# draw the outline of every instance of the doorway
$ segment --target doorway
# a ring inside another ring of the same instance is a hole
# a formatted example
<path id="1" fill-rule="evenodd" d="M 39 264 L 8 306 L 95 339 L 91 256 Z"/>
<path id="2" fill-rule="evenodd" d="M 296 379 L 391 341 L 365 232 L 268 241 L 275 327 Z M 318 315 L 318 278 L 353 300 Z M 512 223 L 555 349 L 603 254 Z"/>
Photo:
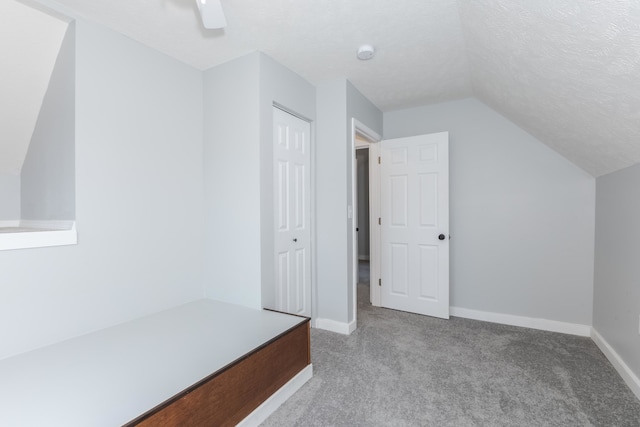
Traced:
<path id="1" fill-rule="evenodd" d="M 364 191 L 360 182 L 359 150 L 368 150 L 369 164 L 369 284 L 369 297 L 372 305 L 444 318 L 449 318 L 448 146 L 448 136 L 447 132 L 383 141 L 369 137 L 365 132 L 359 133 L 358 124 L 354 119 L 353 146 L 354 172 L 352 192 L 354 203 L 353 300 L 356 301 L 360 270 L 359 266 L 363 253 L 362 221 L 357 200 L 362 197 L 358 193 Z"/>
<path id="2" fill-rule="evenodd" d="M 357 283 L 369 286 L 370 268 L 369 264 L 370 256 L 370 234 L 369 225 L 370 221 L 369 190 L 369 143 L 365 141 L 362 145 L 356 147 L 356 212 L 357 210 L 356 225 L 357 239 L 355 243 L 358 247 L 357 251 L 358 255 L 358 274 Z"/>
<path id="3" fill-rule="evenodd" d="M 363 274 L 369 273 L 369 303 L 373 292 L 379 292 L 375 283 L 379 273 L 378 257 L 379 247 L 379 233 L 376 232 L 379 207 L 377 201 L 379 190 L 376 179 L 376 169 L 372 166 L 377 163 L 378 143 L 382 137 L 356 119 L 352 119 L 352 179 L 351 198 L 353 206 L 353 250 L 351 256 L 352 276 L 352 293 L 351 298 L 352 302 L 353 324 L 357 325 L 358 284 L 360 277 L 360 263 L 368 261 L 368 271 L 363 271 Z M 366 203 L 368 214 L 362 211 L 362 203 Z"/>

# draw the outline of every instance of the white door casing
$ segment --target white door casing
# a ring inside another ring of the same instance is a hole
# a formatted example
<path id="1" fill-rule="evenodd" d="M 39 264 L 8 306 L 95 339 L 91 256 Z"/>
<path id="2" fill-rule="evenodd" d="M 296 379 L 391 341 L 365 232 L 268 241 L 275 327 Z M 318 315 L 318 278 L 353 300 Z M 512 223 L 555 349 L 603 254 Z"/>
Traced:
<path id="1" fill-rule="evenodd" d="M 310 123 L 274 107 L 273 111 L 274 123 L 274 204 L 275 280 L 275 309 L 284 312 L 311 317 L 311 236 L 310 215 L 311 197 L 310 174 Z"/>
<path id="2" fill-rule="evenodd" d="M 379 229 L 377 225 L 377 220 L 379 213 L 379 183 L 377 167 L 378 147 L 379 143 L 382 139 L 380 135 L 353 117 L 351 123 L 351 143 L 353 167 L 352 172 L 352 200 L 357 201 L 356 148 L 361 145 L 367 145 L 369 149 L 369 188 L 370 228 L 369 232 L 370 238 L 370 275 L 372 281 L 374 277 L 379 277 Z M 353 324 L 354 330 L 356 325 L 357 309 L 358 258 L 356 226 L 354 224 L 352 236 L 354 242 L 352 255 L 353 259 L 353 285 L 352 292 L 354 320 Z M 371 302 L 379 307 L 379 288 L 371 285 Z M 353 203 L 355 208 L 354 217 L 358 217 L 357 203 Z"/>
<path id="3" fill-rule="evenodd" d="M 448 132 L 381 141 L 380 145 L 381 225 L 381 303 L 383 307 L 449 319 L 449 205 L 448 182 Z"/>

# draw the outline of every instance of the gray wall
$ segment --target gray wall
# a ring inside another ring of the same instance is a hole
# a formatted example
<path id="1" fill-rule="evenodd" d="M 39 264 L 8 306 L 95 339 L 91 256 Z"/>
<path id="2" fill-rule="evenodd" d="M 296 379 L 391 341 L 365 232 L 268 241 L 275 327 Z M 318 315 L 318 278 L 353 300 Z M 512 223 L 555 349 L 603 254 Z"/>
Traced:
<path id="1" fill-rule="evenodd" d="M 316 138 L 316 209 L 317 251 L 316 255 L 317 265 L 316 273 L 317 287 L 317 317 L 345 323 L 349 321 L 348 314 L 348 295 L 349 273 L 347 269 L 347 262 L 350 255 L 347 250 L 347 240 L 349 233 L 347 218 L 347 146 L 346 79 L 317 84 L 316 90 L 316 109 L 317 115 Z"/>
<path id="2" fill-rule="evenodd" d="M 585 325 L 592 325 L 595 188 L 595 179 L 474 98 L 457 101 L 385 113 L 384 120 L 385 139 L 445 131 L 450 134 L 450 213 L 451 251 L 451 306 L 481 311 L 545 319 Z"/>
<path id="3" fill-rule="evenodd" d="M 355 286 L 352 275 L 353 267 L 353 231 L 354 221 L 347 216 L 348 206 L 353 206 L 354 202 L 351 197 L 353 160 L 351 136 L 351 119 L 355 118 L 371 129 L 382 135 L 382 113 L 353 87 L 345 78 L 319 84 L 316 89 L 317 120 L 316 135 L 317 139 L 316 158 L 316 187 L 317 249 L 318 317 L 344 323 L 352 322 L 356 316 L 353 307 L 353 290 Z"/>
<path id="4" fill-rule="evenodd" d="M 20 175 L 0 174 L 0 221 L 16 221 L 20 219 L 21 212 L 20 211 Z"/>
<path id="5" fill-rule="evenodd" d="M 260 211 L 261 207 L 260 178 L 260 98 L 259 85 L 260 55 L 251 54 L 208 70 L 204 75 L 204 154 L 205 188 L 206 243 L 205 260 L 205 292 L 208 297 L 223 301 L 259 308 L 261 304 L 261 278 Z"/>
<path id="6" fill-rule="evenodd" d="M 113 32 L 79 20 L 76 24 L 76 214 L 79 244 L 72 246 L 6 251 L 0 252 L 0 358 L 118 323 L 202 297 L 203 230 L 202 117 L 202 73 Z"/>
<path id="7" fill-rule="evenodd" d="M 205 117 L 205 182 L 207 230 L 206 275 L 205 279 L 207 296 L 224 301 L 255 307 L 270 307 L 274 304 L 273 167 L 273 119 L 272 106 L 276 103 L 312 121 L 315 117 L 315 89 L 308 82 L 262 53 L 254 53 L 205 71 L 204 113 Z"/>
<path id="8" fill-rule="evenodd" d="M 61 46 L 38 117 L 21 172 L 21 219 L 34 220 L 75 220 L 75 25 L 70 23 Z"/>
<path id="9" fill-rule="evenodd" d="M 609 343 L 636 375 L 640 378 L 640 344 L 639 327 L 640 305 L 640 202 L 639 194 L 640 182 L 640 164 L 620 171 L 599 177 L 596 182 L 596 233 L 594 309 L 593 327 Z"/>

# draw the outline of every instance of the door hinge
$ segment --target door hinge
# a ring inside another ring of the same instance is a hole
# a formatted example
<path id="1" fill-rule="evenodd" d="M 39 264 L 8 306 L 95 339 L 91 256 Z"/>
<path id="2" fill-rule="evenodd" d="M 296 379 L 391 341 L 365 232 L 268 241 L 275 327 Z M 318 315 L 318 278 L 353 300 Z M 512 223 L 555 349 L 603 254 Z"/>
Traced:
<path id="1" fill-rule="evenodd" d="M 378 224 L 381 225 L 381 219 L 379 216 L 378 220 Z"/>
<path id="2" fill-rule="evenodd" d="M 379 286 L 381 286 L 381 277 L 379 280 Z"/>
<path id="3" fill-rule="evenodd" d="M 378 164 L 381 164 L 381 156 L 378 156 Z"/>

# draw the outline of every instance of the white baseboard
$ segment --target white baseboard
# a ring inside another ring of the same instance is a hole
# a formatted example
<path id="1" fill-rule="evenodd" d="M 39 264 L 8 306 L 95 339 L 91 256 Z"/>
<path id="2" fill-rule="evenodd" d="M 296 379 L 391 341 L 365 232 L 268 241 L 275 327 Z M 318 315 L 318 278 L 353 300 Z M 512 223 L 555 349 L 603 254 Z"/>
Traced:
<path id="1" fill-rule="evenodd" d="M 311 363 L 283 386 L 279 389 L 257 408 L 253 411 L 238 424 L 237 427 L 251 427 L 260 425 L 263 422 L 272 414 L 288 399 L 306 383 L 313 375 L 313 368 Z"/>
<path id="2" fill-rule="evenodd" d="M 640 401 L 640 378 L 635 374 L 607 341 L 593 328 L 592 329 L 591 338 L 611 363 L 635 395 Z"/>
<path id="3" fill-rule="evenodd" d="M 535 329 L 587 337 L 591 337 L 591 326 L 544 319 L 489 312 L 479 311 L 470 309 L 455 307 L 450 307 L 450 315 L 459 317 L 490 322 Z"/>
<path id="4" fill-rule="evenodd" d="M 326 330 L 332 332 L 339 333 L 345 335 L 350 335 L 356 328 L 356 322 L 355 320 L 349 323 L 340 322 L 329 319 L 317 318 L 314 323 L 314 327 L 318 329 Z"/>
<path id="5" fill-rule="evenodd" d="M 348 334 L 350 335 L 356 329 L 357 325 L 357 321 L 354 319 L 353 321 L 348 324 Z"/>

